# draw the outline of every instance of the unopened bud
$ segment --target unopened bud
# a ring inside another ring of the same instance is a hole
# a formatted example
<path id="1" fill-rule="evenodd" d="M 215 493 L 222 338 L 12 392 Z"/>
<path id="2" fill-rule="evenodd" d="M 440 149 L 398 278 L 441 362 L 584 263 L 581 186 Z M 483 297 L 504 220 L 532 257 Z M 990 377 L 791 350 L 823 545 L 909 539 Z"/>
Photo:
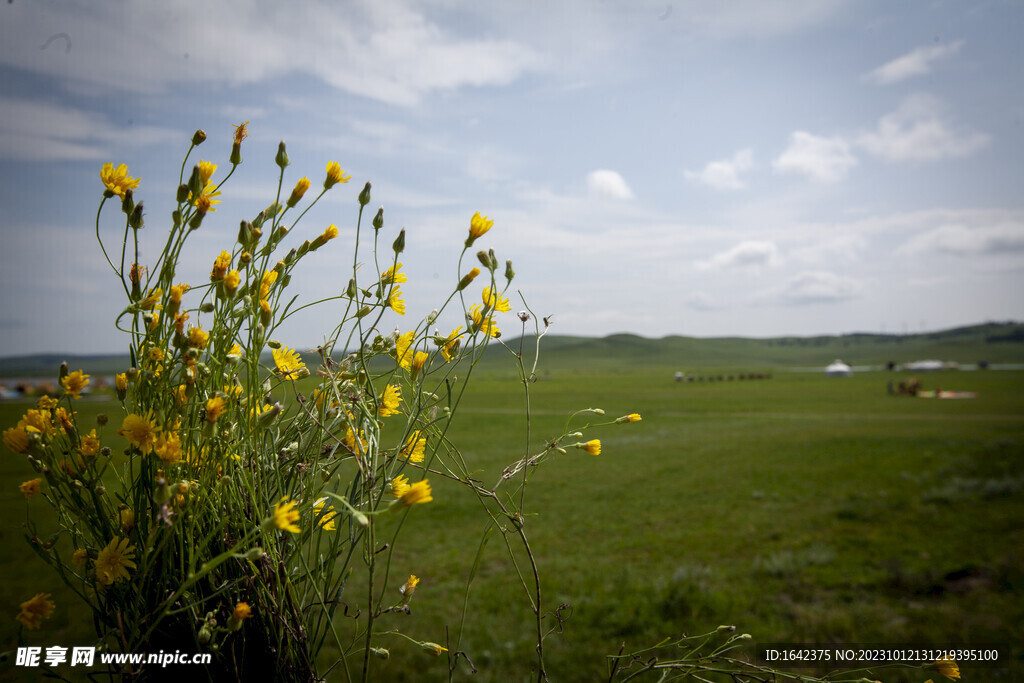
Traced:
<path id="1" fill-rule="evenodd" d="M 349 298 L 354 299 L 358 292 L 355 279 L 350 279 L 350 280 L 346 289 L 346 294 Z"/>
<path id="2" fill-rule="evenodd" d="M 130 188 L 126 189 L 122 201 L 122 210 L 125 214 L 130 215 L 134 209 L 133 193 Z"/>
<path id="3" fill-rule="evenodd" d="M 506 280 L 510 282 L 515 276 L 515 272 L 512 266 L 512 261 L 507 259 L 506 264 L 505 274 Z"/>
<path id="4" fill-rule="evenodd" d="M 200 311 L 203 313 L 210 313 L 214 311 L 215 307 L 213 303 L 209 302 L 204 302 L 200 307 Z"/>
<path id="5" fill-rule="evenodd" d="M 358 196 L 358 200 L 361 206 L 366 206 L 370 201 L 370 197 L 371 183 L 367 181 L 363 189 Z"/>
<path id="6" fill-rule="evenodd" d="M 234 142 L 232 148 L 229 160 L 231 164 L 237 166 L 241 161 L 241 157 L 240 152 L 241 142 Z"/>
<path id="7" fill-rule="evenodd" d="M 105 413 L 101 413 L 96 416 L 96 421 L 98 426 L 105 426 L 108 422 L 108 417 Z"/>
<path id="8" fill-rule="evenodd" d="M 205 141 L 207 136 L 204 130 L 200 129 L 194 133 L 192 140 L 192 144 L 195 146 L 201 145 Z"/>
<path id="9" fill-rule="evenodd" d="M 375 656 L 381 659 L 386 660 L 390 658 L 390 654 L 389 650 L 385 648 L 371 647 L 370 652 Z"/>
<path id="10" fill-rule="evenodd" d="M 460 281 L 457 288 L 460 291 L 464 289 L 480 274 L 480 270 L 478 268 L 474 268 L 468 272 Z"/>
<path id="11" fill-rule="evenodd" d="M 383 207 L 380 207 L 377 212 L 372 221 L 372 224 L 375 230 L 380 230 L 383 226 Z"/>
<path id="12" fill-rule="evenodd" d="M 396 254 L 399 254 L 403 252 L 405 247 L 405 230 L 403 227 L 393 244 L 393 249 Z"/>
<path id="13" fill-rule="evenodd" d="M 268 346 L 273 349 L 280 349 L 282 345 L 281 346 L 281 342 L 275 339 L 271 339 L 266 342 Z"/>
<path id="14" fill-rule="evenodd" d="M 198 197 L 201 193 L 203 189 L 203 183 L 200 168 L 197 164 L 193 169 L 193 170 L 187 185 L 189 191 L 194 197 Z"/>
<path id="15" fill-rule="evenodd" d="M 285 141 L 280 141 L 277 153 L 275 157 L 275 163 L 283 169 L 289 165 L 289 158 L 286 149 Z"/>
<path id="16" fill-rule="evenodd" d="M 484 268 L 487 268 L 492 270 L 490 257 L 486 251 L 480 250 L 482 251 L 477 252 L 477 256 L 478 260 Z"/>
<path id="17" fill-rule="evenodd" d="M 134 208 L 130 215 L 129 214 L 128 222 L 131 227 L 136 230 L 143 228 L 143 202 L 140 201 Z"/>

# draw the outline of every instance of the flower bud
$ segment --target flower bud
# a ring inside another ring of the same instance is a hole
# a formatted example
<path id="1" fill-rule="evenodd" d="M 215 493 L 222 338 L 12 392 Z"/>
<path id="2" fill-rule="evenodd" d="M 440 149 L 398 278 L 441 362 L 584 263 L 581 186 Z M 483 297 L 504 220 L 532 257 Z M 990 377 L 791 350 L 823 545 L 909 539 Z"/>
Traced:
<path id="1" fill-rule="evenodd" d="M 201 145 L 205 141 L 207 136 L 204 130 L 198 129 L 194 134 L 192 140 L 192 144 L 195 146 Z"/>
<path id="2" fill-rule="evenodd" d="M 371 647 L 370 652 L 375 656 L 381 659 L 386 660 L 390 658 L 390 654 L 389 650 L 385 648 Z"/>
<path id="3" fill-rule="evenodd" d="M 232 150 L 230 155 L 229 160 L 231 164 L 236 166 L 241 163 L 241 158 L 240 151 L 241 143 L 237 141 L 233 143 Z"/>
<path id="4" fill-rule="evenodd" d="M 175 209 L 172 213 L 172 222 L 174 227 L 177 228 L 181 226 L 182 220 L 182 215 L 180 210 Z M 183 185 L 179 187 L 185 187 L 187 192 L 187 187 Z M 184 201 L 183 199 L 178 201 Z M 187 193 L 186 196 L 187 199 Z"/>
<path id="5" fill-rule="evenodd" d="M 400 254 L 404 251 L 405 245 L 405 230 L 403 227 L 393 244 L 393 249 L 396 254 Z"/>
<path id="6" fill-rule="evenodd" d="M 143 228 L 143 202 L 140 201 L 134 208 L 130 215 L 129 214 L 128 222 L 131 227 L 136 230 Z"/>
<path id="7" fill-rule="evenodd" d="M 248 246 L 253 238 L 253 225 L 249 221 L 243 220 L 240 223 L 237 241 L 244 246 Z"/>
<path id="8" fill-rule="evenodd" d="M 296 184 L 287 202 L 287 207 L 294 207 L 301 199 L 310 186 L 311 182 L 308 177 L 302 177 Z"/>
<path id="9" fill-rule="evenodd" d="M 279 167 L 283 169 L 289 165 L 289 158 L 286 149 L 285 141 L 280 141 L 277 153 L 275 157 L 275 162 Z"/>
<path id="10" fill-rule="evenodd" d="M 203 189 L 203 184 L 199 165 L 195 165 L 187 185 L 189 191 L 193 197 L 198 197 L 201 193 Z"/>
<path id="11" fill-rule="evenodd" d="M 363 189 L 358 196 L 358 200 L 361 206 L 366 206 L 370 202 L 370 198 L 371 183 L 367 181 Z"/>
<path id="12" fill-rule="evenodd" d="M 194 230 L 199 228 L 205 215 L 205 211 L 197 210 L 190 220 L 188 224 L 190 229 Z"/>
<path id="13" fill-rule="evenodd" d="M 268 346 L 273 349 L 280 349 L 282 345 L 277 339 L 271 339 L 266 342 Z"/>
<path id="14" fill-rule="evenodd" d="M 372 224 L 375 230 L 380 230 L 383 226 L 383 207 L 380 207 L 372 221 Z"/>
<path id="15" fill-rule="evenodd" d="M 357 318 L 361 318 L 367 316 L 371 312 L 371 308 L 369 306 L 365 306 L 357 312 L 355 316 Z"/>
<path id="16" fill-rule="evenodd" d="M 346 294 L 350 299 L 354 299 L 358 293 L 358 289 L 354 278 L 351 278 L 346 289 Z"/>
<path id="17" fill-rule="evenodd" d="M 487 252 L 480 250 L 477 254 L 478 261 L 486 268 L 493 270 L 491 266 L 491 261 L 489 256 Z"/>
<path id="18" fill-rule="evenodd" d="M 98 426 L 105 426 L 108 422 L 109 418 L 105 413 L 101 413 L 96 416 L 96 421 Z"/>
<path id="19" fill-rule="evenodd" d="M 122 201 L 122 211 L 126 214 L 131 214 L 134 208 L 133 193 L 130 188 L 126 189 Z"/>
<path id="20" fill-rule="evenodd" d="M 512 266 L 512 261 L 507 259 L 506 263 L 505 276 L 507 281 L 510 282 L 514 278 L 515 274 L 514 270 Z"/>
<path id="21" fill-rule="evenodd" d="M 214 304 L 209 302 L 204 302 L 200 307 L 200 311 L 203 313 L 209 313 L 213 312 L 215 308 Z"/>
<path id="22" fill-rule="evenodd" d="M 493 249 L 489 249 L 488 254 L 490 263 L 488 267 L 491 272 L 497 270 L 499 264 L 497 258 Z"/>
<path id="23" fill-rule="evenodd" d="M 456 290 L 460 291 L 464 289 L 480 274 L 480 270 L 477 268 L 473 268 L 461 279 Z"/>

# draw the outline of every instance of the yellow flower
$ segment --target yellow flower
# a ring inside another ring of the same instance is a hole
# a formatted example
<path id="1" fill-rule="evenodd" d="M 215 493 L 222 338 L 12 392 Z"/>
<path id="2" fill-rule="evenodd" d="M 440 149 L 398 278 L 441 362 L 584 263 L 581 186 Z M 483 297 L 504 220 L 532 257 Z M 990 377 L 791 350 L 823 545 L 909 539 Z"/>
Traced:
<path id="1" fill-rule="evenodd" d="M 469 236 L 466 241 L 466 246 L 469 247 L 478 238 L 487 232 L 493 225 L 493 221 L 488 219 L 486 216 L 482 216 L 478 211 L 472 217 L 469 232 Z"/>
<path id="2" fill-rule="evenodd" d="M 423 479 L 414 483 L 398 497 L 398 504 L 408 507 L 417 504 L 433 501 L 431 488 L 427 479 Z"/>
<path id="3" fill-rule="evenodd" d="M 318 519 L 319 526 L 327 531 L 334 531 L 336 528 L 335 519 L 339 514 L 330 507 L 320 516 L 328 501 L 326 496 L 315 501 L 313 509 L 314 513 L 314 517 Z"/>
<path id="4" fill-rule="evenodd" d="M 280 529 L 296 534 L 301 533 L 301 529 L 295 524 L 299 519 L 300 515 L 298 510 L 294 509 L 297 505 L 294 500 L 288 500 L 285 496 L 280 502 L 275 505 L 274 514 L 274 523 Z"/>
<path id="5" fill-rule="evenodd" d="M 18 427 L 13 427 L 4 431 L 3 436 L 4 444 L 12 451 L 16 453 L 25 453 L 29 452 L 29 441 L 28 434 L 24 428 Z"/>
<path id="6" fill-rule="evenodd" d="M 462 326 L 459 326 L 452 331 L 442 342 L 441 350 L 442 354 L 447 362 L 452 360 L 458 352 L 459 339 L 461 335 Z"/>
<path id="7" fill-rule="evenodd" d="M 297 377 L 306 367 L 297 351 L 293 350 L 288 347 L 282 347 L 279 349 L 272 349 L 272 356 L 278 373 L 285 377 Z"/>
<path id="8" fill-rule="evenodd" d="M 429 353 L 422 351 L 417 351 L 414 355 L 412 363 L 411 374 L 414 379 L 422 370 L 429 357 Z"/>
<path id="9" fill-rule="evenodd" d="M 58 400 L 52 397 L 44 395 L 37 400 L 36 406 L 40 410 L 52 411 L 58 405 Z"/>
<path id="10" fill-rule="evenodd" d="M 162 434 L 155 440 L 154 450 L 159 458 L 163 461 L 172 464 L 181 460 L 182 456 L 182 450 L 180 436 L 175 432 Z"/>
<path id="11" fill-rule="evenodd" d="M 184 335 L 184 326 L 185 322 L 189 319 L 189 313 L 179 313 L 175 314 L 174 321 L 174 326 L 178 334 Z"/>
<path id="12" fill-rule="evenodd" d="M 337 237 L 338 235 L 338 229 L 333 223 L 326 228 L 322 234 L 321 238 L 323 242 L 326 242 Z"/>
<path id="13" fill-rule="evenodd" d="M 19 487 L 20 492 L 24 494 L 27 500 L 40 492 L 42 480 L 41 478 L 36 478 L 34 479 L 23 482 Z"/>
<path id="14" fill-rule="evenodd" d="M 414 463 L 419 463 L 423 461 L 425 456 L 426 438 L 420 438 L 420 431 L 413 431 L 410 436 L 399 455 L 407 457 L 408 461 Z"/>
<path id="15" fill-rule="evenodd" d="M 393 495 L 397 498 L 399 498 L 411 489 L 407 478 L 403 475 L 396 475 L 391 481 L 391 490 Z"/>
<path id="16" fill-rule="evenodd" d="M 78 400 L 82 391 L 90 382 L 90 375 L 83 374 L 82 370 L 77 370 L 67 375 L 61 379 L 61 384 L 64 389 L 65 393 Z"/>
<path id="17" fill-rule="evenodd" d="M 133 530 L 135 526 L 135 514 L 133 510 L 125 508 L 119 511 L 119 521 L 123 531 L 127 534 Z"/>
<path id="18" fill-rule="evenodd" d="M 249 137 L 249 134 L 247 130 L 247 126 L 249 121 L 244 122 L 244 123 L 236 125 L 232 124 L 235 128 L 234 137 L 234 144 L 240 144 L 247 137 Z"/>
<path id="19" fill-rule="evenodd" d="M 393 385 L 389 385 L 385 387 L 380 399 L 379 414 L 380 417 L 388 417 L 398 413 L 401 400 L 401 387 Z"/>
<path id="20" fill-rule="evenodd" d="M 49 411 L 44 410 L 28 409 L 18 423 L 18 427 L 23 429 L 28 433 L 50 434 L 53 430 L 51 422 L 51 415 Z"/>
<path id="21" fill-rule="evenodd" d="M 128 440 L 131 444 L 137 447 L 145 453 L 146 453 L 155 445 L 157 429 L 151 420 L 146 417 L 132 413 L 125 417 L 122 424 L 122 428 L 118 433 Z"/>
<path id="22" fill-rule="evenodd" d="M 961 676 L 959 668 L 956 662 L 951 658 L 945 657 L 935 661 L 933 665 L 936 670 L 942 675 L 952 680 L 959 680 Z"/>
<path id="23" fill-rule="evenodd" d="M 238 343 L 234 343 L 228 353 L 229 356 L 234 356 L 241 357 L 244 353 L 242 348 Z"/>
<path id="24" fill-rule="evenodd" d="M 250 606 L 245 602 L 238 602 L 232 612 L 232 618 L 239 621 L 243 619 L 250 618 L 253 616 Z"/>
<path id="25" fill-rule="evenodd" d="M 350 179 L 341 168 L 339 163 L 331 160 L 327 165 L 326 169 L 327 173 L 323 188 L 328 189 L 339 183 L 347 183 Z"/>
<path id="26" fill-rule="evenodd" d="M 401 293 L 401 288 L 396 286 L 392 290 L 388 300 L 387 305 L 400 315 L 404 315 L 406 311 L 404 300 L 400 299 Z"/>
<path id="27" fill-rule="evenodd" d="M 438 644 L 431 642 L 421 642 L 420 645 L 423 649 L 435 656 L 439 656 L 443 652 L 447 652 L 448 649 Z"/>
<path id="28" fill-rule="evenodd" d="M 72 556 L 73 562 L 77 565 L 81 567 L 85 566 L 88 560 L 88 551 L 83 548 L 75 551 Z"/>
<path id="29" fill-rule="evenodd" d="M 228 293 L 232 294 L 236 291 L 240 284 L 240 271 L 232 269 L 226 273 L 224 279 L 224 285 L 225 289 Z"/>
<path id="30" fill-rule="evenodd" d="M 214 198 L 221 195 L 217 185 L 208 181 L 205 185 L 199 197 L 195 199 L 194 204 L 202 215 L 209 211 L 217 211 L 211 206 L 222 201 Z"/>
<path id="31" fill-rule="evenodd" d="M 406 369 L 410 369 L 411 363 L 413 359 L 413 355 L 410 351 L 415 335 L 415 331 L 411 331 L 399 336 L 396 340 L 395 356 L 399 366 Z"/>
<path id="32" fill-rule="evenodd" d="M 627 423 L 638 422 L 642 420 L 641 415 L 635 413 L 623 416 L 616 419 L 616 423 Z"/>
<path id="33" fill-rule="evenodd" d="M 129 545 L 129 541 L 115 536 L 105 548 L 99 552 L 94 568 L 97 580 L 104 585 L 111 585 L 117 581 L 129 579 L 128 569 L 137 568 L 134 559 L 135 547 Z"/>
<path id="34" fill-rule="evenodd" d="M 368 444 L 364 436 L 364 432 L 360 429 L 358 443 L 355 434 L 351 428 L 347 428 L 344 442 L 349 451 L 355 454 L 361 454 L 365 451 Z"/>
<path id="35" fill-rule="evenodd" d="M 407 283 L 407 278 L 405 274 L 401 272 L 402 264 L 399 262 L 394 266 L 387 269 L 383 274 L 381 280 L 381 284 L 386 286 L 390 284 L 403 283 Z"/>
<path id="36" fill-rule="evenodd" d="M 217 168 L 217 164 L 211 162 L 200 160 L 199 164 L 199 173 L 202 185 L 206 186 Z"/>
<path id="37" fill-rule="evenodd" d="M 80 447 L 80 451 L 83 456 L 91 457 L 97 455 L 100 445 L 100 441 L 96 434 L 96 430 L 92 429 L 89 434 L 86 435 L 81 438 Z"/>
<path id="38" fill-rule="evenodd" d="M 399 588 L 399 592 L 407 598 L 411 597 L 415 590 L 420 580 L 416 575 L 410 575 L 406 582 Z"/>
<path id="39" fill-rule="evenodd" d="M 215 260 L 210 275 L 211 280 L 220 280 L 224 279 L 228 268 L 231 262 L 231 254 L 227 251 L 222 251 Z"/>
<path id="40" fill-rule="evenodd" d="M 278 274 L 276 270 L 272 270 L 264 273 L 261 279 L 259 298 L 262 302 L 268 299 L 270 288 L 277 280 Z"/>
<path id="41" fill-rule="evenodd" d="M 140 301 L 138 305 L 140 309 L 148 311 L 155 310 L 153 309 L 160 310 L 158 305 L 163 293 L 161 288 L 157 287 L 150 291 L 150 292 L 144 299 Z"/>
<path id="42" fill-rule="evenodd" d="M 500 330 L 494 322 L 493 316 L 483 314 L 483 310 L 480 304 L 473 304 L 470 308 L 470 314 L 473 324 L 473 330 L 482 332 L 496 338 L 500 335 Z"/>
<path id="43" fill-rule="evenodd" d="M 302 198 L 310 186 L 311 182 L 307 177 L 302 177 L 296 184 L 287 202 L 288 207 L 294 207 Z"/>
<path id="44" fill-rule="evenodd" d="M 214 396 L 207 400 L 205 405 L 207 422 L 212 423 L 216 422 L 219 417 L 223 414 L 227 407 L 227 404 L 225 400 L 222 396 Z"/>
<path id="45" fill-rule="evenodd" d="M 123 199 L 126 191 L 130 189 L 134 190 L 138 187 L 139 183 L 138 179 L 131 178 L 128 174 L 128 170 L 126 164 L 121 164 L 115 169 L 112 163 L 105 163 L 101 170 L 101 179 L 109 192 L 113 195 L 117 195 Z"/>
<path id="46" fill-rule="evenodd" d="M 38 593 L 34 597 L 20 604 L 21 610 L 16 618 L 23 624 L 26 629 L 32 630 L 36 630 L 40 628 L 42 620 L 50 617 L 55 609 L 55 603 L 49 599 L 52 595 L 48 593 Z"/>
<path id="47" fill-rule="evenodd" d="M 483 289 L 482 296 L 484 305 L 490 310 L 502 312 L 506 312 L 510 311 L 510 304 L 508 299 L 503 297 L 489 286 Z"/>
<path id="48" fill-rule="evenodd" d="M 200 349 L 205 348 L 209 338 L 209 334 L 200 327 L 190 327 L 188 333 L 188 345 Z"/>
<path id="49" fill-rule="evenodd" d="M 594 439 L 582 444 L 577 444 L 577 448 L 581 449 L 592 455 L 601 455 L 601 443 L 599 439 Z"/>

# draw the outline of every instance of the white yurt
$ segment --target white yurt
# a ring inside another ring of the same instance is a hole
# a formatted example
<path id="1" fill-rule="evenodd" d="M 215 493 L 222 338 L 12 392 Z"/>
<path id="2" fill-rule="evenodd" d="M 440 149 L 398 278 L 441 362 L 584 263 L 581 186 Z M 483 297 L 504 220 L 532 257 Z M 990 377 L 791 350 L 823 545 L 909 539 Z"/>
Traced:
<path id="1" fill-rule="evenodd" d="M 837 359 L 833 363 L 826 367 L 825 372 L 826 376 L 843 377 L 847 377 L 852 376 L 852 370 L 850 366 Z"/>

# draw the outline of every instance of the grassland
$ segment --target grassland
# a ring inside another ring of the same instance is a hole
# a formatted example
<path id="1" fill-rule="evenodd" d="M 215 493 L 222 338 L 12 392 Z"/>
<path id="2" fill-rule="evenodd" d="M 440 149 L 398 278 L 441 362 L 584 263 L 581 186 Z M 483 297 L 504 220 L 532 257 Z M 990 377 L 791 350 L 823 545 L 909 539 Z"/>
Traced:
<path id="1" fill-rule="evenodd" d="M 531 388 L 531 451 L 559 430 L 571 410 L 601 406 L 610 416 L 640 412 L 645 420 L 588 433 L 604 442 L 600 457 L 573 450 L 538 469 L 528 489 L 528 530 L 545 582 L 545 601 L 551 610 L 564 603 L 565 631 L 546 640 L 549 674 L 556 681 L 600 680 L 609 654 L 652 645 L 664 638 L 734 624 L 760 642 L 958 644 L 1002 643 L 1010 661 L 1006 670 L 964 668 L 964 681 L 1022 680 L 1024 619 L 1024 371 L 944 372 L 920 376 L 926 387 L 976 391 L 978 399 L 930 400 L 888 395 L 886 382 L 906 376 L 866 371 L 846 379 L 785 370 L 784 363 L 729 347 L 728 358 L 655 355 L 633 338 L 594 341 L 587 353 L 572 342 L 556 343 Z M 421 576 L 411 616 L 398 615 L 388 625 L 440 642 L 457 632 L 468 573 L 483 529 L 476 500 L 455 486 L 436 480 L 434 502 L 410 516 L 394 559 L 394 572 Z M 481 671 L 474 680 L 531 680 L 534 657 L 522 591 L 499 537 L 491 537 L 472 588 L 462 647 Z M 0 609 L 13 618 L 18 603 L 40 590 L 54 593 L 58 609 L 43 631 L 30 635 L 35 644 L 88 643 L 90 620 L 21 539 L 26 505 L 16 485 L 31 476 L 23 460 L 8 453 L 0 462 L 0 571 Z M 483 481 L 490 483 L 525 450 L 522 392 L 510 374 L 489 363 L 478 369 L 451 436 Z M 395 641 L 391 659 L 378 668 L 379 680 L 435 680 L 445 677 L 444 661 L 428 659 Z M 740 369 L 771 373 L 771 380 L 676 383 L 672 371 L 733 375 Z M 14 423 L 27 404 L 2 404 L 0 424 Z M 16 621 L 0 618 L 3 649 L 14 643 Z M 83 416 L 116 408 L 98 400 L 82 403 Z M 926 674 L 885 674 L 885 681 L 924 681 Z M 964 361 L 978 361 L 985 350 L 974 347 Z M 43 500 L 28 504 L 39 519 Z M 822 349 L 827 361 L 841 354 Z M 878 354 L 861 362 L 885 362 Z"/>

